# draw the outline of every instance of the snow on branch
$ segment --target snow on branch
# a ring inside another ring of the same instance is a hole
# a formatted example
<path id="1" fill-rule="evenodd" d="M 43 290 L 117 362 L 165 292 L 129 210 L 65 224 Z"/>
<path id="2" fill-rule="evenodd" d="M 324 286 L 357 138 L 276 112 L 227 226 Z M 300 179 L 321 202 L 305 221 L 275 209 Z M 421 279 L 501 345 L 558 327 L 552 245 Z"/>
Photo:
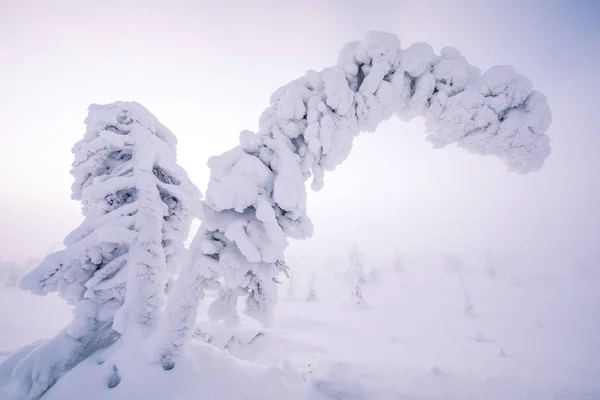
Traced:
<path id="1" fill-rule="evenodd" d="M 427 129 L 427 139 L 436 149 L 453 143 L 470 152 L 499 157 L 511 171 L 522 173 L 538 170 L 550 153 L 549 139 L 545 134 L 551 120 L 551 114 L 544 95 L 532 89 L 532 82 L 508 66 L 494 67 L 481 75 L 455 48 L 445 47 L 438 56 L 428 44 L 419 43 L 402 50 L 397 36 L 371 31 L 363 42 L 351 42 L 342 49 L 337 64 L 320 72 L 311 71 L 277 90 L 271 95 L 270 106 L 260 115 L 258 132 L 242 131 L 238 146 L 223 154 L 210 159 L 211 178 L 207 188 L 203 223 L 192 245 L 192 262 L 181 283 L 179 300 L 172 305 L 188 315 L 179 314 L 180 329 L 187 324 L 191 329 L 197 302 L 203 295 L 203 288 L 221 277 L 228 288 L 236 288 L 246 295 L 246 312 L 268 324 L 276 298 L 276 275 L 286 268 L 283 260 L 288 238 L 306 238 L 312 235 L 312 225 L 306 213 L 306 181 L 312 177 L 312 189 L 319 190 L 323 185 L 324 171 L 331 171 L 349 155 L 354 138 L 362 131 L 376 131 L 377 125 L 395 115 L 405 120 L 423 116 Z"/>
<path id="2" fill-rule="evenodd" d="M 140 104 L 133 102 L 116 102 L 110 105 L 90 105 L 85 136 L 72 148 L 75 158 L 71 172 L 75 179 L 72 189 L 72 197 L 82 202 L 85 221 L 65 238 L 64 249 L 49 255 L 21 281 L 21 287 L 37 294 L 55 292 L 75 306 L 73 321 L 54 338 L 38 347 L 16 365 L 14 375 L 23 380 L 22 389 L 27 398 L 35 399 L 67 371 L 98 348 L 109 345 L 131 329 L 146 335 L 153 329 L 161 315 L 169 280 L 179 269 L 192 218 L 198 214 L 200 193 L 176 161 L 176 137 Z M 46 380 L 36 381 L 36 376 L 47 374 Z"/>
<path id="3" fill-rule="evenodd" d="M 138 320 L 148 319 L 148 324 L 157 319 L 164 300 L 164 286 L 170 273 L 174 273 L 178 267 L 183 247 L 200 194 L 183 169 L 176 164 L 176 137 L 139 103 L 116 102 L 108 105 L 91 105 L 86 121 L 87 127 L 84 137 L 72 148 L 75 158 L 71 172 L 75 179 L 72 188 L 72 197 L 82 202 L 85 221 L 66 237 L 64 249 L 49 256 L 23 279 L 22 287 L 40 294 L 56 291 L 70 302 L 77 303 L 84 300 L 97 302 L 101 311 L 104 304 L 114 302 L 128 304 L 137 310 L 133 312 Z M 129 294 L 124 295 L 127 284 Z"/>

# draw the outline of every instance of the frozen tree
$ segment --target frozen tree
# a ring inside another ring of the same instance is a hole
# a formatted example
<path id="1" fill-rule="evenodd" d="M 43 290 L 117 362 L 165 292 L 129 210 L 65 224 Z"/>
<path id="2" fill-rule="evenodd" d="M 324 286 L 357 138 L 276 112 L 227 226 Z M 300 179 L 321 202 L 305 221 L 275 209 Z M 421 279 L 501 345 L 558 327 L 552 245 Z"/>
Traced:
<path id="1" fill-rule="evenodd" d="M 358 246 L 355 242 L 351 248 L 349 255 L 348 274 L 351 287 L 351 300 L 357 304 L 361 304 L 363 301 L 363 286 L 366 282 L 363 258 L 363 253 L 359 250 Z"/>
<path id="2" fill-rule="evenodd" d="M 369 270 L 368 277 L 368 281 L 371 282 L 375 282 L 379 281 L 380 277 L 380 270 L 377 268 L 373 267 Z"/>
<path id="3" fill-rule="evenodd" d="M 286 298 L 289 300 L 295 300 L 297 295 L 297 290 L 298 280 L 295 272 L 293 273 L 289 270 L 285 273 L 287 274 L 288 282 L 287 293 Z M 294 263 L 294 259 L 290 257 L 288 260 L 288 267 L 290 262 Z"/>
<path id="4" fill-rule="evenodd" d="M 269 106 L 260 116 L 258 132 L 242 131 L 238 146 L 209 160 L 211 176 L 207 189 L 203 222 L 192 244 L 192 257 L 178 281 L 176 295 L 169 302 L 167 315 L 172 316 L 178 334 L 177 345 L 168 351 L 172 355 L 189 338 L 193 330 L 197 307 L 205 289 L 221 284 L 230 288 L 240 288 L 246 295 L 246 313 L 268 324 L 277 298 L 275 278 L 285 268 L 284 253 L 289 238 L 302 239 L 312 236 L 312 226 L 306 212 L 306 180 L 312 177 L 312 189 L 319 190 L 323 185 L 324 172 L 332 170 L 349 155 L 354 138 L 362 131 L 375 131 L 379 124 L 395 115 L 407 120 L 419 116 L 425 119 L 428 140 L 436 148 L 454 144 L 473 153 L 496 156 L 503 160 L 510 170 L 522 173 L 538 170 L 550 153 L 549 139 L 545 134 L 552 118 L 544 95 L 532 89 L 532 82 L 508 66 L 494 67 L 482 74 L 454 48 L 445 47 L 438 56 L 428 44 L 418 43 L 403 49 L 395 35 L 371 31 L 363 42 L 351 42 L 342 49 L 337 64 L 320 72 L 312 71 L 273 92 Z"/>
<path id="5" fill-rule="evenodd" d="M 474 316 L 475 311 L 474 310 L 474 306 L 470 294 L 464 281 L 463 275 L 459 275 L 459 278 L 463 295 L 464 304 L 463 309 L 463 313 L 467 316 L 471 317 Z"/>
<path id="6" fill-rule="evenodd" d="M 491 254 L 487 254 L 484 261 L 485 265 L 485 270 L 489 277 L 492 278 L 496 278 L 497 274 L 497 258 L 495 257 Z"/>
<path id="7" fill-rule="evenodd" d="M 394 253 L 393 264 L 393 268 L 394 272 L 399 273 L 405 273 L 406 271 L 405 263 L 401 253 L 396 249 Z"/>
<path id="8" fill-rule="evenodd" d="M 22 263 L 19 263 L 11 261 L 5 261 L 0 258 L 0 288 L 6 287 L 4 288 L 14 287 L 18 286 L 23 276 L 39 263 L 39 260 L 34 259 L 30 259 Z"/>
<path id="9" fill-rule="evenodd" d="M 309 276 L 308 287 L 308 292 L 307 301 L 309 302 L 313 302 L 317 301 L 316 286 L 316 272 L 313 268 Z"/>
<path id="10" fill-rule="evenodd" d="M 0 288 L 17 286 L 19 279 L 19 268 L 18 264 L 14 262 L 6 261 L 0 259 Z"/>
<path id="11" fill-rule="evenodd" d="M 464 280 L 462 272 L 463 270 L 463 264 L 461 259 L 456 255 L 450 254 L 446 254 L 443 261 L 443 266 L 446 271 L 450 273 L 458 275 L 459 282 L 462 290 L 464 304 L 463 309 L 463 313 L 467 316 L 474 316 L 474 306 L 469 292 Z"/>
<path id="12" fill-rule="evenodd" d="M 297 283 L 296 274 L 295 272 L 290 272 L 288 282 L 287 299 L 290 300 L 295 300 L 296 298 L 296 293 L 297 289 L 296 287 Z"/>
<path id="13" fill-rule="evenodd" d="M 444 256 L 443 263 L 443 267 L 446 272 L 452 273 L 456 273 L 460 274 L 462 270 L 462 263 L 461 259 L 457 256 L 452 254 L 447 254 Z"/>
<path id="14" fill-rule="evenodd" d="M 52 339 L 32 349 L 15 365 L 12 375 L 15 384 L 26 399 L 37 399 L 67 371 L 94 351 L 129 335 L 135 345 L 155 327 L 164 303 L 169 276 L 175 273 L 179 266 L 192 218 L 196 214 L 200 194 L 183 169 L 176 164 L 176 137 L 143 107 L 136 103 L 117 102 L 110 105 L 90 105 L 85 136 L 72 148 L 75 158 L 71 172 L 75 179 L 72 188 L 72 198 L 82 201 L 84 222 L 65 238 L 65 248 L 49 255 L 22 280 L 21 287 L 39 295 L 56 292 L 74 306 L 72 322 Z"/>
<path id="15" fill-rule="evenodd" d="M 21 272 L 19 266 L 16 262 L 6 261 L 0 259 L 0 288 L 16 287 L 21 277 Z"/>

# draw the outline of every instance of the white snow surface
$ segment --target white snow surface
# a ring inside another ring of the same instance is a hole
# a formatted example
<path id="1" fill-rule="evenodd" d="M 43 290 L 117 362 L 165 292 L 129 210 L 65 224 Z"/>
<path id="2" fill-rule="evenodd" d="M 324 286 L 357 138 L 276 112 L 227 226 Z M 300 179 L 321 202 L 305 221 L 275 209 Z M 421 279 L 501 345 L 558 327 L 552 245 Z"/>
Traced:
<path id="1" fill-rule="evenodd" d="M 548 263 L 542 263 L 533 270 L 524 262 L 500 265 L 493 276 L 479 263 L 471 263 L 458 270 L 439 264 L 407 260 L 402 272 L 368 263 L 367 268 L 379 268 L 380 280 L 367 282 L 363 287 L 364 304 L 359 307 L 351 301 L 348 282 L 339 279 L 333 270 L 318 269 L 319 296 L 317 301 L 309 303 L 304 295 L 293 301 L 281 301 L 276 310 L 276 323 L 266 330 L 251 319 L 243 317 L 240 325 L 232 328 L 220 322 L 201 322 L 198 326 L 205 334 L 197 334 L 172 371 L 165 371 L 158 365 L 149 364 L 141 354 L 130 353 L 119 364 L 120 385 L 113 389 L 106 387 L 112 374 L 112 364 L 100 362 L 111 358 L 101 350 L 73 369 L 48 391 L 43 400 L 86 399 L 118 400 L 211 399 L 357 399 L 428 399 L 445 400 L 482 399 L 501 400 L 600 399 L 600 349 L 597 345 L 600 321 L 591 311 L 600 305 L 596 287 L 600 277 L 598 269 L 583 271 L 569 265 L 562 268 L 548 268 Z M 69 320 L 69 309 L 56 298 L 39 299 L 15 288 L 0 290 L 0 319 L 6 323 L 0 331 L 0 359 L 12 350 L 42 336 L 51 336 Z M 465 282 L 476 312 L 469 317 L 463 313 L 464 297 L 460 279 Z M 310 268 L 297 268 L 305 279 L 295 285 L 298 292 L 309 293 Z M 21 313 L 15 314 L 11 306 L 20 303 Z M 0 388 L 7 376 L 0 369 Z M 0 398 L 11 399 L 5 391 Z"/>

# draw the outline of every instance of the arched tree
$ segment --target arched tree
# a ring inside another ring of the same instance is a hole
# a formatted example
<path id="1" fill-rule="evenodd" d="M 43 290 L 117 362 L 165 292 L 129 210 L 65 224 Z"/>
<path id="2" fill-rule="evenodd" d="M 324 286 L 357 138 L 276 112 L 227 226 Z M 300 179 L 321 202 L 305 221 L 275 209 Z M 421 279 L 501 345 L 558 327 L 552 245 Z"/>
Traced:
<path id="1" fill-rule="evenodd" d="M 498 156 L 513 172 L 526 173 L 539 169 L 550 152 L 549 140 L 545 133 L 552 117 L 544 95 L 532 89 L 532 82 L 508 66 L 494 67 L 482 74 L 468 63 L 458 50 L 446 46 L 437 56 L 429 45 L 421 43 L 402 49 L 396 35 L 370 32 L 364 42 L 351 42 L 342 49 L 336 65 L 319 72 L 312 71 L 275 91 L 266 110 L 260 115 L 258 132 L 242 131 L 238 146 L 223 154 L 210 159 L 211 178 L 207 189 L 203 223 L 192 244 L 192 259 L 179 280 L 176 297 L 167 307 L 173 323 L 165 332 L 176 332 L 176 346 L 169 349 L 162 359 L 172 357 L 189 336 L 194 324 L 198 302 L 203 296 L 203 291 L 219 279 L 228 287 L 240 288 L 246 295 L 246 312 L 268 324 L 276 298 L 275 277 L 286 268 L 283 260 L 288 238 L 303 239 L 312 235 L 312 226 L 306 212 L 306 194 L 305 181 L 312 177 L 312 189 L 319 190 L 323 185 L 324 172 L 333 169 L 343 161 L 351 150 L 354 137 L 361 131 L 374 131 L 380 123 L 395 115 L 407 120 L 417 116 L 425 117 L 428 139 L 436 149 L 453 143 L 472 153 Z"/>
<path id="2" fill-rule="evenodd" d="M 66 237 L 64 249 L 49 255 L 23 279 L 21 287 L 41 295 L 56 292 L 74 306 L 72 322 L 52 339 L 30 350 L 13 368 L 13 382 L 26 399 L 37 399 L 67 371 L 96 350 L 128 336 L 134 345 L 155 327 L 163 306 L 169 278 L 179 267 L 184 250 L 183 243 L 189 232 L 192 217 L 196 214 L 200 194 L 183 169 L 176 164 L 176 137 L 143 107 L 136 103 L 117 102 L 110 105 L 90 105 L 85 137 L 73 147 L 75 159 L 71 173 L 75 178 L 71 196 L 83 204 L 84 222 Z"/>

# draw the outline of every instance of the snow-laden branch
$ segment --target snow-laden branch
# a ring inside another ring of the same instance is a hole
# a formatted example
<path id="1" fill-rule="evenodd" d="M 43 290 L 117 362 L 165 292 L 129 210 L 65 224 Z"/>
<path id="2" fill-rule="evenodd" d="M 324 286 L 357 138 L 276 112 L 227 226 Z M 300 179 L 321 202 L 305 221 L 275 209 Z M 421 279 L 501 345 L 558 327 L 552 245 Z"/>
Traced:
<path id="1" fill-rule="evenodd" d="M 22 280 L 21 287 L 37 294 L 55 292 L 74 305 L 73 320 L 53 338 L 33 349 L 14 366 L 12 384 L 18 385 L 22 398 L 37 399 L 65 373 L 96 350 L 111 344 L 123 334 L 133 332 L 134 339 L 148 335 L 153 329 L 162 313 L 169 279 L 179 268 L 192 218 L 196 215 L 201 194 L 189 179 L 186 172 L 176 163 L 176 137 L 139 103 L 117 102 L 110 105 L 90 105 L 85 136 L 72 148 L 75 158 L 71 172 L 75 179 L 72 189 L 72 197 L 82 202 L 85 221 L 66 237 L 64 249 L 49 255 Z"/>
<path id="2" fill-rule="evenodd" d="M 395 115 L 406 120 L 419 116 L 425 119 L 428 139 L 436 149 L 453 143 L 473 153 L 498 156 L 512 172 L 525 173 L 539 169 L 550 152 L 549 140 L 545 133 L 551 121 L 550 111 L 543 94 L 533 90 L 531 81 L 508 66 L 493 67 L 482 75 L 455 49 L 446 47 L 438 57 L 429 45 L 420 43 L 402 50 L 397 36 L 371 31 L 364 42 L 351 42 L 342 49 L 337 65 L 319 72 L 311 71 L 277 90 L 271 97 L 270 106 L 261 114 L 258 132 L 242 131 L 239 146 L 209 160 L 211 176 L 206 195 L 203 223 L 192 245 L 192 260 L 179 279 L 177 293 L 166 309 L 178 338 L 171 338 L 172 352 L 185 341 L 194 322 L 197 304 L 206 286 L 221 278 L 228 290 L 221 290 L 226 299 L 239 292 L 246 294 L 246 313 L 268 323 L 276 298 L 276 276 L 286 268 L 283 260 L 288 238 L 306 238 L 312 235 L 312 225 L 306 213 L 306 194 L 305 181 L 312 177 L 312 188 L 318 191 L 323 185 L 324 171 L 332 170 L 348 156 L 354 139 L 360 131 L 374 131 L 380 123 Z M 232 302 L 218 299 L 225 307 L 223 315 L 229 315 Z"/>

